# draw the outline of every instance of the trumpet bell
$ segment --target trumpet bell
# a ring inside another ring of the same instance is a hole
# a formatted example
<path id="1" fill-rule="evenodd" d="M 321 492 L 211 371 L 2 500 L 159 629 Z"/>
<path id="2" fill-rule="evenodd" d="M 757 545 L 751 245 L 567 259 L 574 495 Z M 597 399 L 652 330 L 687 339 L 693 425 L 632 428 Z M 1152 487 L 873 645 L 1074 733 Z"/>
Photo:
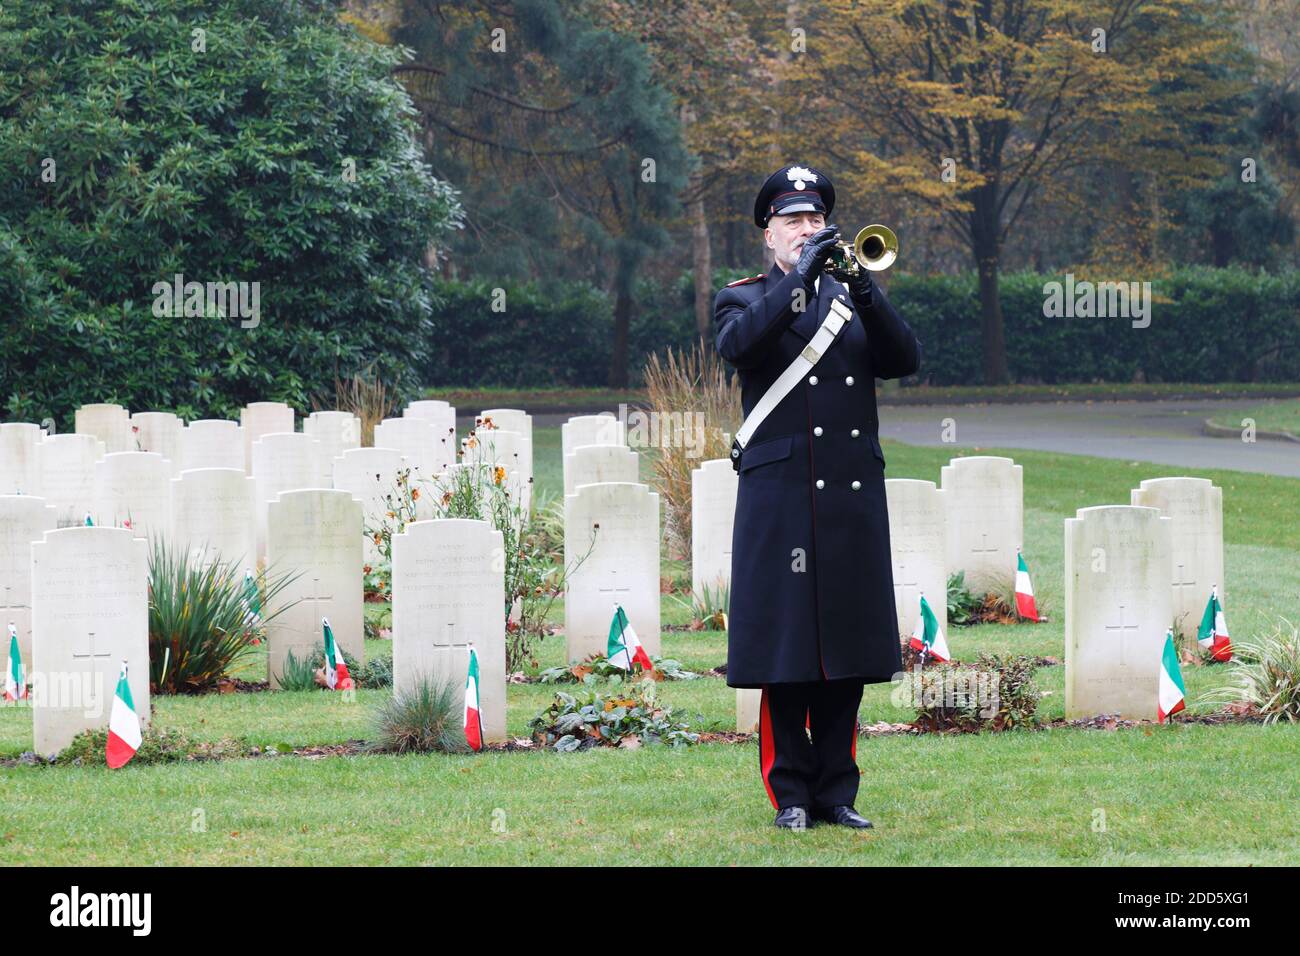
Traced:
<path id="1" fill-rule="evenodd" d="M 898 239 L 894 232 L 887 226 L 880 224 L 872 224 L 862 228 L 857 234 L 852 247 L 854 257 L 863 268 L 869 271 L 882 271 L 890 267 L 897 258 L 898 250 Z"/>

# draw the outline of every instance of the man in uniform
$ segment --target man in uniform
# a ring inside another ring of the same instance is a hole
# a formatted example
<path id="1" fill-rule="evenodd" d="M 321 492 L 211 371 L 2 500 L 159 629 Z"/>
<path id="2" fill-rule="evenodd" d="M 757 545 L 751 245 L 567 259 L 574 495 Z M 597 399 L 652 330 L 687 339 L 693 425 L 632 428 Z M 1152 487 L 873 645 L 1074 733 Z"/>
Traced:
<path id="1" fill-rule="evenodd" d="M 856 762 L 857 716 L 865 683 L 889 682 L 902 668 L 893 589 L 889 529 L 874 382 L 917 372 L 921 344 L 866 271 L 844 286 L 825 270 L 839 231 L 826 223 L 836 197 L 827 175 L 807 166 L 786 166 L 768 177 L 757 197 L 753 216 L 776 260 L 771 272 L 728 284 L 715 298 L 714 323 L 718 352 L 738 370 L 746 419 L 799 355 L 815 362 L 770 409 L 743 445 L 732 445 L 739 479 L 733 538 L 727 684 L 735 688 L 762 688 L 759 731 L 760 772 L 780 828 L 802 829 L 817 820 L 862 829 L 873 825 L 853 809 L 860 777 Z M 821 355 L 811 344 L 823 323 L 839 330 Z"/>

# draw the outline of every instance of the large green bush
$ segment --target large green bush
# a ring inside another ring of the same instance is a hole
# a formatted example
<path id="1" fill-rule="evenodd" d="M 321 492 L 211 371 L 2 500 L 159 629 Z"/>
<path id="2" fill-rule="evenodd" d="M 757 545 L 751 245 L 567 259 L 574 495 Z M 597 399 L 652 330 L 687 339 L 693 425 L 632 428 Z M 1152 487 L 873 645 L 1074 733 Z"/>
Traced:
<path id="1" fill-rule="evenodd" d="M 390 383 L 423 354 L 431 328 L 430 295 L 421 260 L 430 242 L 461 215 L 453 190 L 433 178 L 414 141 L 411 101 L 389 74 L 399 55 L 337 25 L 332 12 L 291 0 L 27 0 L 0 6 L 0 298 L 5 314 L 0 336 L 0 403 L 5 417 L 32 420 L 52 415 L 68 427 L 72 409 L 84 402 L 117 401 L 136 409 L 176 409 L 186 416 L 228 416 L 249 400 L 285 400 L 303 409 L 313 393 L 331 391 L 335 373 L 349 374 L 373 359 Z M 189 282 L 260 282 L 260 324 L 246 329 L 238 318 L 155 317 L 153 285 L 179 273 Z"/>

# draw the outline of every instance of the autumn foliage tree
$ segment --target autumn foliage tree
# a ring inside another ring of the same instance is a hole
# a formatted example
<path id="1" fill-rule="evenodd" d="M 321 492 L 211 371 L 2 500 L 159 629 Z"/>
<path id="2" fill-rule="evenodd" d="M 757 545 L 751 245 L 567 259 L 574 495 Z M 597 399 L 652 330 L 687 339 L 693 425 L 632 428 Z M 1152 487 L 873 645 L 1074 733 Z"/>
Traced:
<path id="1" fill-rule="evenodd" d="M 1222 165 L 1209 138 L 1187 138 L 1188 127 L 1214 127 L 1235 121 L 1232 112 L 1221 107 L 1240 90 L 1240 66 L 1246 60 L 1227 8 L 1212 0 L 910 0 L 828 0 L 808 9 L 806 54 L 792 57 L 787 115 L 796 118 L 797 136 L 812 136 L 843 163 L 839 178 L 845 192 L 886 185 L 938 210 L 969 253 L 978 272 L 985 382 L 1002 383 L 1009 380 L 998 282 L 1001 253 L 1022 212 L 1035 201 L 1060 196 L 1072 169 L 1111 167 L 1158 176 L 1169 189 L 1203 186 L 1222 174 Z M 1098 212 L 1098 196 L 1085 197 L 1080 215 Z"/>

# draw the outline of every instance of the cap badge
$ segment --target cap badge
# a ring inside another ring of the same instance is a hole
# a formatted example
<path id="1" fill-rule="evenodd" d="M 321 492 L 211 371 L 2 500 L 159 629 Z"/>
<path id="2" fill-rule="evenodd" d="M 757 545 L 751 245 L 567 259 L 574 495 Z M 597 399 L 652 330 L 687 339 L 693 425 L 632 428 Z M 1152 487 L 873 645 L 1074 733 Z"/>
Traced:
<path id="1" fill-rule="evenodd" d="M 806 186 L 806 182 L 816 183 L 818 178 L 816 174 L 804 167 L 792 167 L 787 172 L 787 178 L 793 183 L 796 190 L 803 190 Z"/>

